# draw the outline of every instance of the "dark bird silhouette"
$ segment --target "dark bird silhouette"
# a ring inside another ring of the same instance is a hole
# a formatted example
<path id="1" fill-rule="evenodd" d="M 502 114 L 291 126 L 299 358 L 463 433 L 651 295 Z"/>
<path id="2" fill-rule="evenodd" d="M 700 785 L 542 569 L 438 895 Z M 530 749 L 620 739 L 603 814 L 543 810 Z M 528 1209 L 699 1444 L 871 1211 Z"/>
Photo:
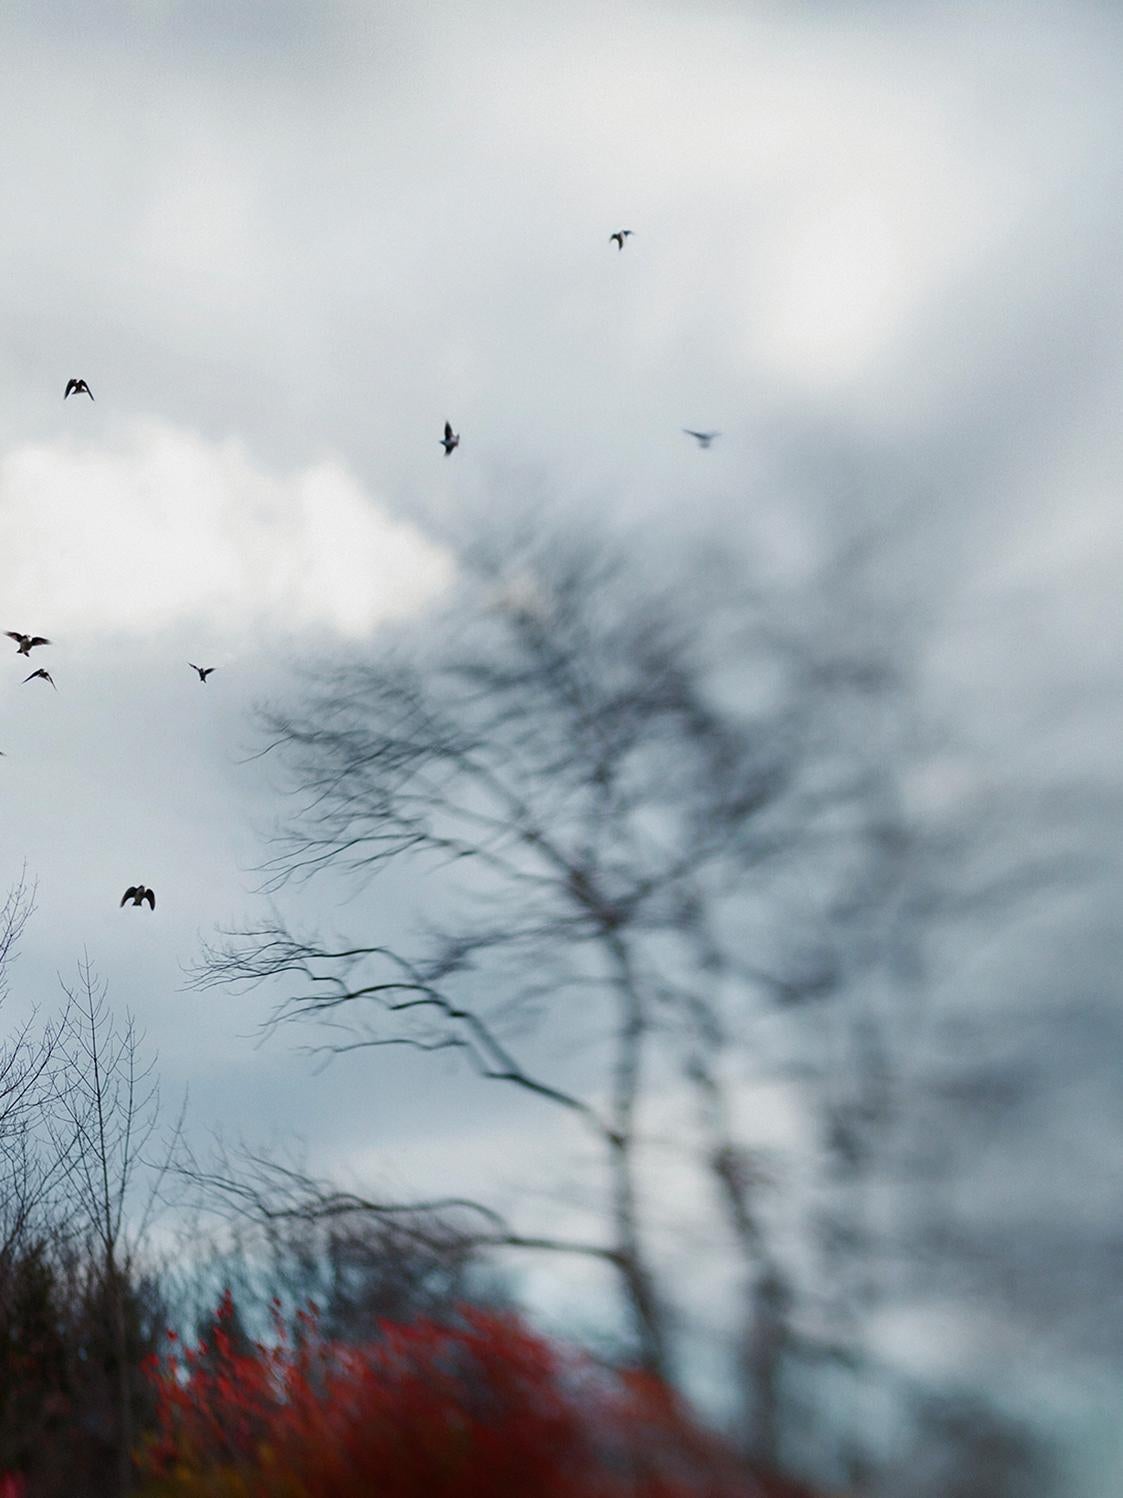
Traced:
<path id="1" fill-rule="evenodd" d="M 624 247 L 624 242 L 626 238 L 632 235 L 633 231 L 627 229 L 623 229 L 613 233 L 610 237 L 610 242 L 616 242 L 620 252 Z"/>
<path id="2" fill-rule="evenodd" d="M 7 636 L 17 642 L 17 654 L 29 655 L 31 648 L 52 643 L 48 638 L 36 636 L 31 636 L 12 631 L 6 631 Z"/>
<path id="3" fill-rule="evenodd" d="M 696 431 L 691 429 L 683 429 L 684 433 L 693 437 L 698 441 L 700 447 L 704 449 L 709 448 L 715 438 L 721 435 L 719 431 L 707 432 Z"/>
<path id="4" fill-rule="evenodd" d="M 50 674 L 47 670 L 41 668 L 31 673 L 24 681 L 24 684 L 38 678 L 42 679 L 50 684 L 57 692 L 57 688 Z"/>
<path id="5" fill-rule="evenodd" d="M 72 394 L 87 394 L 92 401 L 94 399 L 85 379 L 77 378 L 70 378 L 67 383 L 64 394 L 64 400 Z"/>
<path id="6" fill-rule="evenodd" d="M 205 684 L 207 677 L 217 668 L 211 667 L 202 668 L 193 663 L 188 664 L 198 673 L 200 681 Z"/>
<path id="7" fill-rule="evenodd" d="M 136 886 L 130 886 L 125 892 L 120 902 L 121 908 L 131 899 L 134 906 L 140 907 L 146 899 L 151 909 L 155 911 L 155 895 L 152 889 L 141 884 Z"/>
<path id="8" fill-rule="evenodd" d="M 444 436 L 441 443 L 445 450 L 445 455 L 448 456 L 458 445 L 461 437 L 453 432 L 450 422 L 446 421 L 444 425 Z"/>

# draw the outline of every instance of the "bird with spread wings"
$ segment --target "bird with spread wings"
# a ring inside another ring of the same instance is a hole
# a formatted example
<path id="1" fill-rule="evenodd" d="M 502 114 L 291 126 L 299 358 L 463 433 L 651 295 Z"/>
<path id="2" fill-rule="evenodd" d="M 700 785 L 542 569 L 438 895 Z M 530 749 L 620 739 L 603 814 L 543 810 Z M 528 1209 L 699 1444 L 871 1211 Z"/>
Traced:
<path id="1" fill-rule="evenodd" d="M 45 637 L 33 636 L 9 630 L 5 632 L 9 638 L 17 642 L 17 654 L 29 655 L 31 649 L 40 646 L 50 644 L 50 640 Z"/>

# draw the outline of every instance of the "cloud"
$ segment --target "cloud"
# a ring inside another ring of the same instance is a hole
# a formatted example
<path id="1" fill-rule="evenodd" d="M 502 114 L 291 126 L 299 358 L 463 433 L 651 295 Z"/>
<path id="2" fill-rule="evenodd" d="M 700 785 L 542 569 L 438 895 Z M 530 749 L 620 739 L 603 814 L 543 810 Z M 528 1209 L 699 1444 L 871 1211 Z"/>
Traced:
<path id="1" fill-rule="evenodd" d="M 189 620 L 221 638 L 231 634 L 328 629 L 350 638 L 361 638 L 381 623 L 424 607 L 452 578 L 452 559 L 410 524 L 388 517 L 339 463 L 329 459 L 281 476 L 266 471 L 238 441 L 212 442 L 166 423 L 131 424 L 119 438 L 85 443 L 75 440 L 17 446 L 0 460 L 0 589 L 7 612 L 3 626 L 61 634 L 147 635 Z"/>

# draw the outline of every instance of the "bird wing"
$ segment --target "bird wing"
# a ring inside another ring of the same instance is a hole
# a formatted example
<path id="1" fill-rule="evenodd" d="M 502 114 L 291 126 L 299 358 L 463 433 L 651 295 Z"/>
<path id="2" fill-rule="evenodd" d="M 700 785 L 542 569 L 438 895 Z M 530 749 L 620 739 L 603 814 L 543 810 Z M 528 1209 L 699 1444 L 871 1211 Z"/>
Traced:
<path id="1" fill-rule="evenodd" d="M 33 647 L 48 644 L 52 642 L 45 637 L 34 636 L 29 640 L 29 647 Z"/>
<path id="2" fill-rule="evenodd" d="M 126 903 L 127 901 L 135 897 L 137 893 L 137 888 L 133 886 L 127 889 L 121 900 L 120 905 L 122 908 Z"/>
<path id="3" fill-rule="evenodd" d="M 78 382 L 74 378 L 70 378 L 67 383 L 64 394 L 64 399 L 65 399 L 78 388 Z"/>
<path id="4" fill-rule="evenodd" d="M 217 668 L 211 667 L 208 668 L 202 668 L 200 671 L 201 680 L 205 681 L 208 676 Z"/>
<path id="5" fill-rule="evenodd" d="M 154 892 L 151 888 L 145 890 L 143 898 L 149 902 L 151 908 L 154 912 L 156 903 Z"/>
<path id="6" fill-rule="evenodd" d="M 25 684 L 35 678 L 44 676 L 45 674 L 43 670 L 35 670 L 28 677 L 24 679 L 24 684 Z"/>
<path id="7" fill-rule="evenodd" d="M 446 441 L 452 438 L 454 434 L 450 422 L 446 421 L 444 428 L 444 437 Z"/>
<path id="8" fill-rule="evenodd" d="M 24 636 L 17 632 L 9 630 L 5 632 L 8 637 L 14 640 L 18 643 L 22 642 Z"/>

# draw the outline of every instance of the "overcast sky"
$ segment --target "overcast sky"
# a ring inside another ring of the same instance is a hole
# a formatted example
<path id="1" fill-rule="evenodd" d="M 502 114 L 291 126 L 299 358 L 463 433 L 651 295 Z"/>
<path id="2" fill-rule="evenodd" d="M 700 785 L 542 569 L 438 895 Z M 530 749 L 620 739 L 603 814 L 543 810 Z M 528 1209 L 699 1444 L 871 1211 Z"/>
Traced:
<path id="1" fill-rule="evenodd" d="M 1123 16 L 1102 4 L 640 3 L 196 3 L 38 4 L 9 1 L 0 20 L 0 627 L 47 634 L 56 694 L 11 653 L 0 675 L 0 881 L 27 866 L 40 891 L 14 987 L 41 1000 L 84 948 L 148 1030 L 169 1095 L 190 1083 L 194 1118 L 257 1138 L 299 1130 L 315 1159 L 418 1187 L 465 1167 L 519 1174 L 503 1112 L 477 1111 L 451 1142 L 445 1114 L 404 1118 L 412 1072 L 343 1065 L 320 1077 L 281 1039 L 256 1047 L 254 1002 L 184 992 L 182 970 L 217 924 L 259 911 L 253 871 L 274 806 L 246 714 L 254 700 L 282 690 L 291 659 L 375 642 L 384 622 L 422 613 L 454 576 L 441 521 L 536 501 L 576 523 L 594 510 L 669 539 L 706 536 L 798 554 L 835 506 L 912 505 L 913 585 L 937 603 L 929 666 L 934 702 L 957 705 L 988 752 L 1046 777 L 1066 768 L 1112 776 L 1120 742 L 1120 410 L 1123 403 Z M 116 907 L 127 883 L 157 888 L 156 916 Z M 680 432 L 685 425 L 724 432 L 705 454 Z M 447 461 L 437 443 L 447 416 L 464 440 Z M 70 375 L 87 378 L 96 400 L 61 395 Z M 635 231 L 622 254 L 607 239 L 619 226 Z M 204 688 L 186 662 L 219 667 Z"/>

